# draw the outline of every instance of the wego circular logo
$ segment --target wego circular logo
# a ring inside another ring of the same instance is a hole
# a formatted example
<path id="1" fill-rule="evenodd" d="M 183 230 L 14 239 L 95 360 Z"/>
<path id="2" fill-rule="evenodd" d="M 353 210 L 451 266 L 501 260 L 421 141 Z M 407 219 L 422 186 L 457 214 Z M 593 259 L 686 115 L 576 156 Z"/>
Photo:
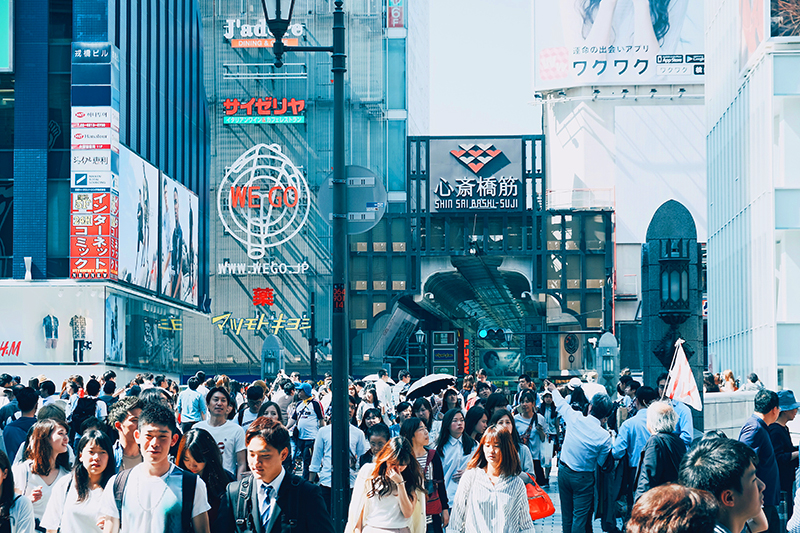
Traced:
<path id="1" fill-rule="evenodd" d="M 279 145 L 259 144 L 241 155 L 227 171 L 218 189 L 217 202 L 218 213 L 225 230 L 237 240 L 247 247 L 248 256 L 254 260 L 264 258 L 267 249 L 286 242 L 299 232 L 307 220 L 310 209 L 310 191 L 306 180 L 302 173 L 282 151 Z"/>

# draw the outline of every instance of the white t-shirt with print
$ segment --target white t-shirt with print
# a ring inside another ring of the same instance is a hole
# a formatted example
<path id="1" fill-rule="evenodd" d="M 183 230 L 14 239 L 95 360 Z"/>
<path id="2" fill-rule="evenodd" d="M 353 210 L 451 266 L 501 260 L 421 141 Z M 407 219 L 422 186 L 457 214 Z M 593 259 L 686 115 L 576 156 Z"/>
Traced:
<path id="1" fill-rule="evenodd" d="M 528 445 L 533 460 L 541 460 L 543 452 L 543 443 L 539 436 L 535 426 L 534 426 L 529 434 Z M 528 429 L 534 419 L 533 417 L 526 419 L 519 414 L 515 416 L 515 422 L 518 433 L 522 436 Z M 539 425 L 544 429 L 546 422 L 544 416 L 539 413 L 533 413 Z"/>
<path id="2" fill-rule="evenodd" d="M 120 533 L 181 533 L 181 514 L 183 473 L 171 464 L 169 471 L 161 477 L 154 477 L 147 474 L 145 464 L 141 464 L 131 469 L 124 491 L 122 505 L 122 521 Z M 98 517 L 103 516 L 121 519 L 116 504 L 113 488 L 116 474 L 109 481 L 100 501 Z M 202 479 L 197 478 L 193 501 L 192 518 L 206 512 L 210 509 L 207 499 L 207 488 Z"/>
<path id="3" fill-rule="evenodd" d="M 296 414 L 299 437 L 302 440 L 314 440 L 319 430 L 319 418 L 312 402 L 317 400 L 310 400 L 306 402 L 301 402 L 297 404 L 295 414 Z"/>
<path id="4" fill-rule="evenodd" d="M 33 503 L 34 514 L 36 519 L 42 519 L 53 489 L 59 479 L 70 474 L 67 470 L 59 467 L 57 476 L 51 485 L 47 485 L 41 477 L 31 471 L 32 460 L 27 460 L 22 463 L 17 464 L 12 467 L 15 485 L 15 489 L 23 494 L 28 498 L 32 500 L 31 494 L 36 488 L 41 487 L 42 491 L 42 496 L 38 501 Z"/>
<path id="5" fill-rule="evenodd" d="M 101 533 L 101 529 L 97 526 L 98 510 L 103 492 L 103 488 L 98 488 L 91 490 L 87 499 L 82 502 L 78 503 L 78 495 L 73 474 L 60 478 L 54 485 L 49 502 L 40 524 L 46 530 L 56 530 L 60 528 L 60 533 Z M 114 490 L 110 486 L 109 490 Z"/>
<path id="6" fill-rule="evenodd" d="M 236 454 L 237 452 L 246 450 L 245 437 L 245 432 L 234 420 L 226 420 L 225 424 L 215 427 L 205 420 L 194 425 L 192 429 L 203 429 L 210 433 L 217 443 L 223 458 L 223 468 L 234 474 L 237 472 L 237 465 Z"/>

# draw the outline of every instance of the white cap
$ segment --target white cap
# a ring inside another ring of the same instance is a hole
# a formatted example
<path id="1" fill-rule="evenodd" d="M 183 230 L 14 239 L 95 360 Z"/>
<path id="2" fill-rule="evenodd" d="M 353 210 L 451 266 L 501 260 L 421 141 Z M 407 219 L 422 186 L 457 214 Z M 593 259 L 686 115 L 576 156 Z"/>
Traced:
<path id="1" fill-rule="evenodd" d="M 568 383 L 568 386 L 573 389 L 581 388 L 582 384 L 582 383 L 581 379 L 577 377 L 572 377 Z"/>

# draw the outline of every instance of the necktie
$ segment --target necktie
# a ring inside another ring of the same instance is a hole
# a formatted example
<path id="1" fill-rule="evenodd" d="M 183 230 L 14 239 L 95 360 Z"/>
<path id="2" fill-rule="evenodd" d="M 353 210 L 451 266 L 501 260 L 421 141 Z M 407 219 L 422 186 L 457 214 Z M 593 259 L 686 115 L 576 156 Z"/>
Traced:
<path id="1" fill-rule="evenodd" d="M 273 489 L 271 485 L 261 484 L 261 500 L 262 504 L 261 521 L 265 531 L 266 531 L 269 522 L 271 510 L 271 496 Z"/>

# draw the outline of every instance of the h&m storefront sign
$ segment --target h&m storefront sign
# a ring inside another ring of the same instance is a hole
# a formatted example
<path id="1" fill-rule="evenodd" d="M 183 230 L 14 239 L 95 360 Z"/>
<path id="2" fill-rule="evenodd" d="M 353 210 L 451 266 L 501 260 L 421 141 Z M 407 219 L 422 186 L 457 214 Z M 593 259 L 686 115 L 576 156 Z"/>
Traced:
<path id="1" fill-rule="evenodd" d="M 430 212 L 439 212 L 477 210 L 495 210 L 514 211 L 524 209 L 524 196 L 525 184 L 522 173 L 522 142 L 520 138 L 476 138 L 472 139 L 431 139 L 429 175 Z"/>

